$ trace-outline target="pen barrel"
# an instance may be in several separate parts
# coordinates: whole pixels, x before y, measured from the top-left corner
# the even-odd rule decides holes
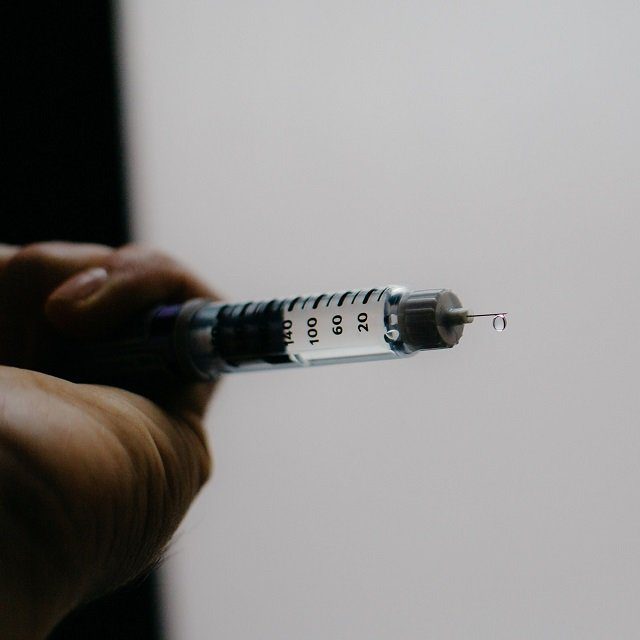
[[[189,343],[191,322],[197,311],[211,302],[195,298],[183,304],[158,306],[130,324],[112,338],[92,343],[63,343],[57,360],[55,373],[76,382],[109,384],[135,389],[161,382],[181,380],[187,382],[207,381],[213,379],[213,372],[200,369],[194,361]]]

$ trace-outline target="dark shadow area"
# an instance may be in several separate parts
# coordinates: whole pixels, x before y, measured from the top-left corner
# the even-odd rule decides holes
[[[83,241],[120,245],[128,241],[128,229],[118,89],[115,66],[112,5],[108,1],[82,2],[74,0],[60,3],[11,3],[0,11],[3,28],[2,102],[0,120],[3,136],[3,179],[0,191],[1,243],[20,244],[52,239]],[[84,639],[98,640],[117,639],[161,640],[158,618],[157,581],[153,575],[139,583],[93,603],[70,615],[50,637],[55,640]]]
[[[3,20],[4,31],[9,38],[4,44],[4,82],[2,104],[3,147],[9,178],[0,190],[3,219],[3,241],[13,243],[55,238],[86,240],[115,244],[125,241],[128,235],[126,215],[120,124],[110,1],[85,2],[75,1],[60,3],[15,3],[7,19]]]

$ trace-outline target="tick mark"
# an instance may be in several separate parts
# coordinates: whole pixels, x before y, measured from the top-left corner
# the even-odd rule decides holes
[[[370,297],[376,290],[375,288],[367,292],[363,301],[363,304],[367,304],[368,301]]]
[[[337,306],[340,307],[342,306],[347,296],[352,292],[348,291],[343,294],[338,302]]]

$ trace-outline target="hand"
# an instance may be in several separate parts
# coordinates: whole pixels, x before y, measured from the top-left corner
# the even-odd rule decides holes
[[[45,243],[22,248],[0,249],[0,638],[43,638],[66,613],[80,603],[132,580],[156,561],[200,488],[210,474],[211,464],[202,418],[213,387],[207,384],[176,385],[164,390],[160,402],[115,387],[75,384],[42,372],[59,334],[94,339],[109,333],[132,317],[161,302],[176,302],[195,297],[215,297],[207,287],[169,258],[132,245],[116,250],[104,246],[61,243]]]

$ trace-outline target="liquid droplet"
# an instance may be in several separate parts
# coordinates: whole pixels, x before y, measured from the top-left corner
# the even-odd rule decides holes
[[[505,330],[507,325],[506,314],[499,314],[494,317],[492,323],[493,327],[497,332],[501,332]]]

